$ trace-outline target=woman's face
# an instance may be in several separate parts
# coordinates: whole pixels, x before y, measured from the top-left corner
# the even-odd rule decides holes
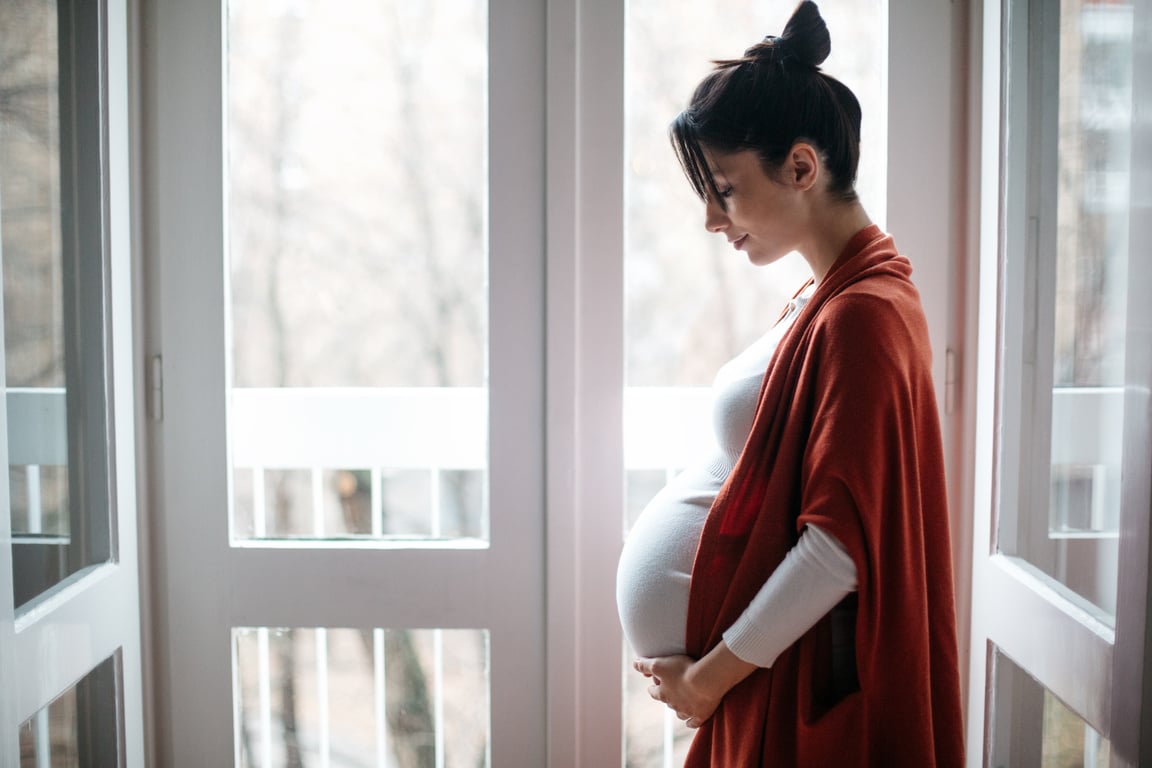
[[[705,228],[710,232],[724,235],[734,248],[745,252],[750,262],[757,265],[769,264],[800,248],[806,216],[802,191],[811,184],[795,184],[796,174],[789,159],[778,173],[779,181],[766,174],[758,155],[752,149],[729,153],[707,151],[711,171],[725,206],[710,197],[706,202]]]

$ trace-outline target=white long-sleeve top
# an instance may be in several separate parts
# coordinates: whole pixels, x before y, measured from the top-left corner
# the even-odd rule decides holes
[[[677,476],[649,502],[628,535],[617,569],[617,603],[624,634],[638,656],[650,657],[685,653],[689,586],[696,550],[708,511],[739,456],[751,430],[762,380],[773,352],[810,296],[810,291],[793,300],[784,318],[760,339],[720,369],[713,384],[713,419],[716,442],[709,455]],[[856,570],[850,556],[833,536],[810,525],[738,620],[724,634],[725,642],[738,657],[761,666],[771,666],[777,656],[856,587]]]

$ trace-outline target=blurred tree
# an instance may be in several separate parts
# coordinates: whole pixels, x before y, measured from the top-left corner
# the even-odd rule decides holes
[[[58,69],[55,3],[44,0],[5,0],[0,5],[0,252],[3,258],[5,373],[8,387],[56,387],[64,385],[61,257],[59,227]]]

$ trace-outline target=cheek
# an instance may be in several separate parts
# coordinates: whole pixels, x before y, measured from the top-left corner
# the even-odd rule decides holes
[[[747,205],[741,205],[734,200],[729,199],[728,204],[727,215],[732,222],[743,228],[745,228],[755,222],[755,217],[749,209]]]
[[[761,199],[746,199],[737,204],[730,203],[729,208],[730,216],[737,217],[745,226],[754,227],[758,225],[761,227],[771,219],[774,207],[766,201]]]

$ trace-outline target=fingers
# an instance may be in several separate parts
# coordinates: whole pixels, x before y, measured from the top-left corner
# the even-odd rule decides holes
[[[685,700],[679,685],[680,677],[684,672],[684,661],[691,662],[688,657],[671,657],[649,658],[640,657],[633,660],[633,668],[649,679],[652,684],[646,690],[652,699],[668,706],[688,728],[699,729],[711,715],[711,711],[703,717],[694,715],[679,708],[688,704],[688,709],[693,709],[691,702]],[[662,676],[666,676],[673,690],[671,697],[674,701],[670,702],[667,687],[663,685]]]
[[[645,676],[651,678],[657,686],[661,683],[661,679],[655,674],[654,668],[657,660],[646,658],[635,659],[633,665],[634,669]]]

